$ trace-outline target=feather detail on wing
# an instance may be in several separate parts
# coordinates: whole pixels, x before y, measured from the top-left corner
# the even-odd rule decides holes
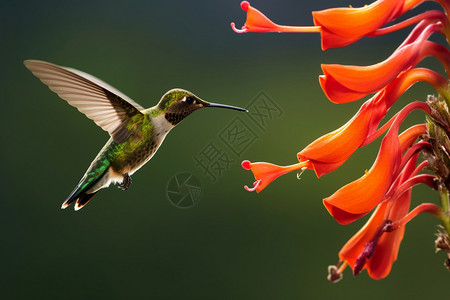
[[[126,125],[131,118],[137,115],[142,115],[144,108],[125,95],[108,84],[93,76],[75,69],[60,66],[43,61],[33,60],[26,60],[24,63],[27,68],[53,91],[93,121],[104,130],[108,132],[115,142],[120,143],[126,141],[131,133],[127,128]]]

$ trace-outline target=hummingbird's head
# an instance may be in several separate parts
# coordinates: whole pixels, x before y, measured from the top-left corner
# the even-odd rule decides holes
[[[172,125],[176,125],[180,122],[186,117],[193,112],[199,109],[207,107],[215,107],[232,109],[242,111],[248,111],[242,108],[231,106],[213,103],[208,102],[201,99],[192,93],[186,90],[180,89],[172,89],[165,93],[158,104],[158,108],[165,117]]]

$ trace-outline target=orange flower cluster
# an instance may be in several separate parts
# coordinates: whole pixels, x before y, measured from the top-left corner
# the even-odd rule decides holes
[[[379,0],[360,8],[335,8],[313,12],[314,26],[284,26],[276,24],[246,1],[241,2],[242,9],[247,12],[247,19],[242,29],[237,29],[234,23],[230,24],[237,33],[252,32],[320,32],[322,49],[341,47],[351,44],[363,37],[385,34],[416,24],[410,34],[391,56],[379,63],[369,66],[357,66],[333,64],[322,64],[323,75],[318,78],[327,99],[335,103],[344,103],[358,100],[370,94],[374,94],[346,124],[314,141],[297,154],[299,163],[288,166],[280,166],[268,163],[243,161],[242,167],[252,171],[256,180],[252,188],[244,187],[248,190],[260,192],[278,177],[292,171],[311,169],[320,177],[337,169],[359,148],[372,142],[387,131],[382,141],[378,155],[372,167],[360,178],[346,185],[322,201],[328,211],[340,224],[349,224],[374,210],[373,214],[364,227],[346,243],[339,253],[340,267],[332,267],[329,278],[332,282],[340,279],[343,270],[348,264],[355,275],[365,268],[373,279],[381,279],[388,275],[396,258],[406,223],[421,212],[428,212],[438,216],[442,216],[442,208],[434,204],[424,203],[410,211],[411,187],[421,183],[437,189],[436,176],[418,173],[428,164],[426,160],[418,164],[420,152],[431,151],[432,145],[421,137],[427,134],[427,124],[418,124],[399,134],[400,125],[412,110],[419,109],[430,115],[430,105],[425,102],[413,102],[407,105],[390,120],[380,127],[380,122],[397,99],[410,87],[420,80],[429,83],[446,102],[450,100],[449,80],[442,75],[429,69],[416,67],[427,56],[436,57],[443,65],[447,73],[450,74],[450,51],[445,47],[428,39],[435,32],[450,38],[449,20],[446,14],[449,8],[450,0],[437,1],[444,7],[444,11],[432,10],[387,27],[383,27],[425,0]]]

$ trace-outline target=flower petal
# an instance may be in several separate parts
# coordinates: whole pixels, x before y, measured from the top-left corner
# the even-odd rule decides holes
[[[322,50],[330,48],[342,47],[352,43],[366,35],[376,30],[396,17],[402,10],[404,1],[378,0],[369,5],[359,8],[334,8],[313,12],[314,25],[322,27]]]
[[[368,267],[368,271],[371,277],[375,279],[380,279],[386,276],[389,272],[393,263],[396,259],[401,240],[402,240],[404,231],[404,226],[397,227],[395,231],[391,232],[386,232],[379,236],[380,227],[388,219],[393,223],[404,218],[407,214],[410,206],[411,186],[409,186],[407,191],[395,199],[391,198],[387,201],[381,202],[377,207],[371,217],[366,223],[344,246],[339,253],[340,259],[347,262],[354,271],[357,259],[361,254],[367,244],[377,238],[375,250],[371,257],[367,260],[364,268]],[[417,153],[403,170],[399,177],[403,179],[400,183],[404,182],[414,175],[416,162],[419,156]]]
[[[348,224],[356,220],[352,215],[366,214],[382,201],[391,184],[398,174],[402,158],[401,146],[398,135],[399,127],[408,114],[415,109],[421,109],[430,114],[430,108],[426,103],[417,101],[409,104],[398,114],[394,122],[382,142],[380,148],[377,158],[370,170],[360,178],[346,185],[329,197],[324,199],[323,202],[330,214],[341,224]],[[347,215],[340,213],[336,215],[336,208],[345,211],[351,215]]]
[[[323,202],[330,214],[341,224],[348,224],[356,220],[354,217],[338,214],[333,215],[337,208],[353,215],[363,215],[372,210],[375,206],[381,202],[391,183],[393,175],[401,159],[400,146],[398,137],[391,134],[384,138],[380,148],[379,154],[372,168],[364,175],[360,178],[346,185],[329,197],[324,199]]]
[[[323,91],[329,100],[334,103],[340,103],[338,104],[346,103],[361,99],[369,93],[365,92],[356,91],[348,88],[339,83],[334,77],[325,75],[319,75],[319,82]]]
[[[409,168],[405,169],[401,175],[405,187],[400,187],[404,192],[397,194],[387,200],[380,203],[369,220],[365,224],[344,246],[339,253],[340,259],[350,265],[354,272],[360,270],[359,268],[367,268],[370,277],[374,279],[382,279],[388,275],[394,262],[397,258],[400,245],[404,235],[405,224],[420,213],[427,212],[438,215],[442,212],[441,208],[435,204],[427,203],[421,204],[409,213],[411,198],[411,187],[419,183],[433,182],[433,176],[429,175],[422,175],[412,178],[414,172],[414,168],[418,155],[413,158]],[[357,264],[358,259],[363,255],[368,245],[374,246],[373,253],[365,257],[363,266]],[[390,223],[390,228],[382,225]]]
[[[403,72],[396,78],[374,96],[385,102],[387,107],[391,107],[400,96],[414,84],[420,81],[426,82],[433,86],[442,96],[448,94],[447,81],[443,76],[431,70],[424,68],[415,68]],[[318,78],[322,88],[329,100],[335,103],[345,103],[361,99],[370,93],[357,91],[347,88],[336,81],[336,79],[330,76],[322,75]]]
[[[388,212],[388,219],[392,221],[392,231],[386,231],[380,238],[373,254],[367,261],[366,265],[370,277],[374,279],[383,279],[389,274],[393,264],[397,259],[400,245],[404,235],[405,227],[406,223],[420,213],[427,212],[438,216],[442,211],[440,207],[431,203],[422,203],[409,213],[408,213],[411,201],[411,190],[409,190],[396,199],[392,199],[391,202],[394,202],[392,207]],[[400,225],[396,225],[396,223],[400,223]],[[403,220],[408,219],[407,222]]]
[[[353,270],[355,265],[357,258],[364,248],[365,244],[369,242],[373,237],[376,233],[380,225],[384,222],[384,217],[388,204],[387,202],[381,202],[370,218],[366,223],[342,248],[339,253],[339,258],[344,261],[348,263]]]
[[[377,242],[373,255],[367,259],[366,264],[363,268],[367,268],[369,275],[374,279],[381,279],[385,277],[389,274],[393,263],[397,258],[400,245],[404,235],[405,227],[402,226],[391,232],[387,232],[383,233]],[[385,201],[380,204],[366,224],[346,243],[339,253],[340,259],[346,261],[353,270],[355,268],[356,260],[363,251],[365,247],[374,237],[382,224],[384,224],[386,212],[389,207],[389,202]],[[391,214],[389,219],[398,220],[405,216],[408,212],[410,204],[411,191],[408,191],[396,200],[391,210]]]
[[[370,277],[374,279],[381,279],[387,276],[390,272],[392,265],[397,258],[400,245],[404,235],[405,225],[391,232],[385,232],[381,237],[372,256],[367,260],[367,269]],[[390,214],[389,219],[394,220],[400,219],[407,214],[410,206],[411,192],[410,190],[399,197],[395,202]]]
[[[401,73],[408,70],[416,65],[424,58],[428,56],[435,56],[441,61],[448,72],[450,72],[450,51],[441,45],[426,40],[434,32],[442,31],[442,24],[431,24],[424,28],[420,34],[411,34],[403,44],[387,59],[379,63],[368,66],[360,66],[333,64],[323,64],[322,68],[324,75],[320,78],[320,82],[325,94],[329,97],[331,101],[340,102],[346,102],[356,100],[356,97],[363,96],[378,91],[394,80]],[[344,94],[348,92],[350,100],[342,101]],[[336,101],[333,97],[337,97]]]
[[[377,64],[369,66],[356,66],[333,64],[326,64],[322,65],[322,69],[326,77],[331,77],[338,83],[344,87],[355,92],[364,93],[369,94],[379,90],[384,87],[398,76],[401,72],[410,68],[418,53],[418,44],[414,43],[413,44],[405,46],[395,52],[386,60]]]
[[[333,171],[341,165],[352,155],[355,150],[359,148],[368,135],[373,133],[381,120],[384,116],[387,110],[385,106],[380,102],[376,102],[371,99],[362,105],[360,109],[355,116],[340,128],[321,137],[310,144],[297,154],[299,161],[310,161],[310,162],[318,177]]]
[[[251,170],[253,173],[256,181],[253,188],[245,188],[249,191],[254,191],[255,189],[258,193],[264,189],[267,185],[280,176],[290,172],[304,168],[308,166],[310,162],[304,162],[288,166],[279,166],[274,164],[263,162],[258,162],[252,163],[248,160],[242,161],[242,167],[247,170]]]

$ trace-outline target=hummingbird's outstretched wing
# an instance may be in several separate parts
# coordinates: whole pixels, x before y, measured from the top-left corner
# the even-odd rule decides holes
[[[143,115],[142,111],[145,109],[125,95],[108,84],[93,76],[75,69],[60,66],[47,62],[36,60],[27,60],[23,62],[27,68],[53,91],[92,120],[105,131],[107,131],[116,143],[121,143],[127,140],[131,132],[127,129],[126,125],[131,118],[137,115]]]

